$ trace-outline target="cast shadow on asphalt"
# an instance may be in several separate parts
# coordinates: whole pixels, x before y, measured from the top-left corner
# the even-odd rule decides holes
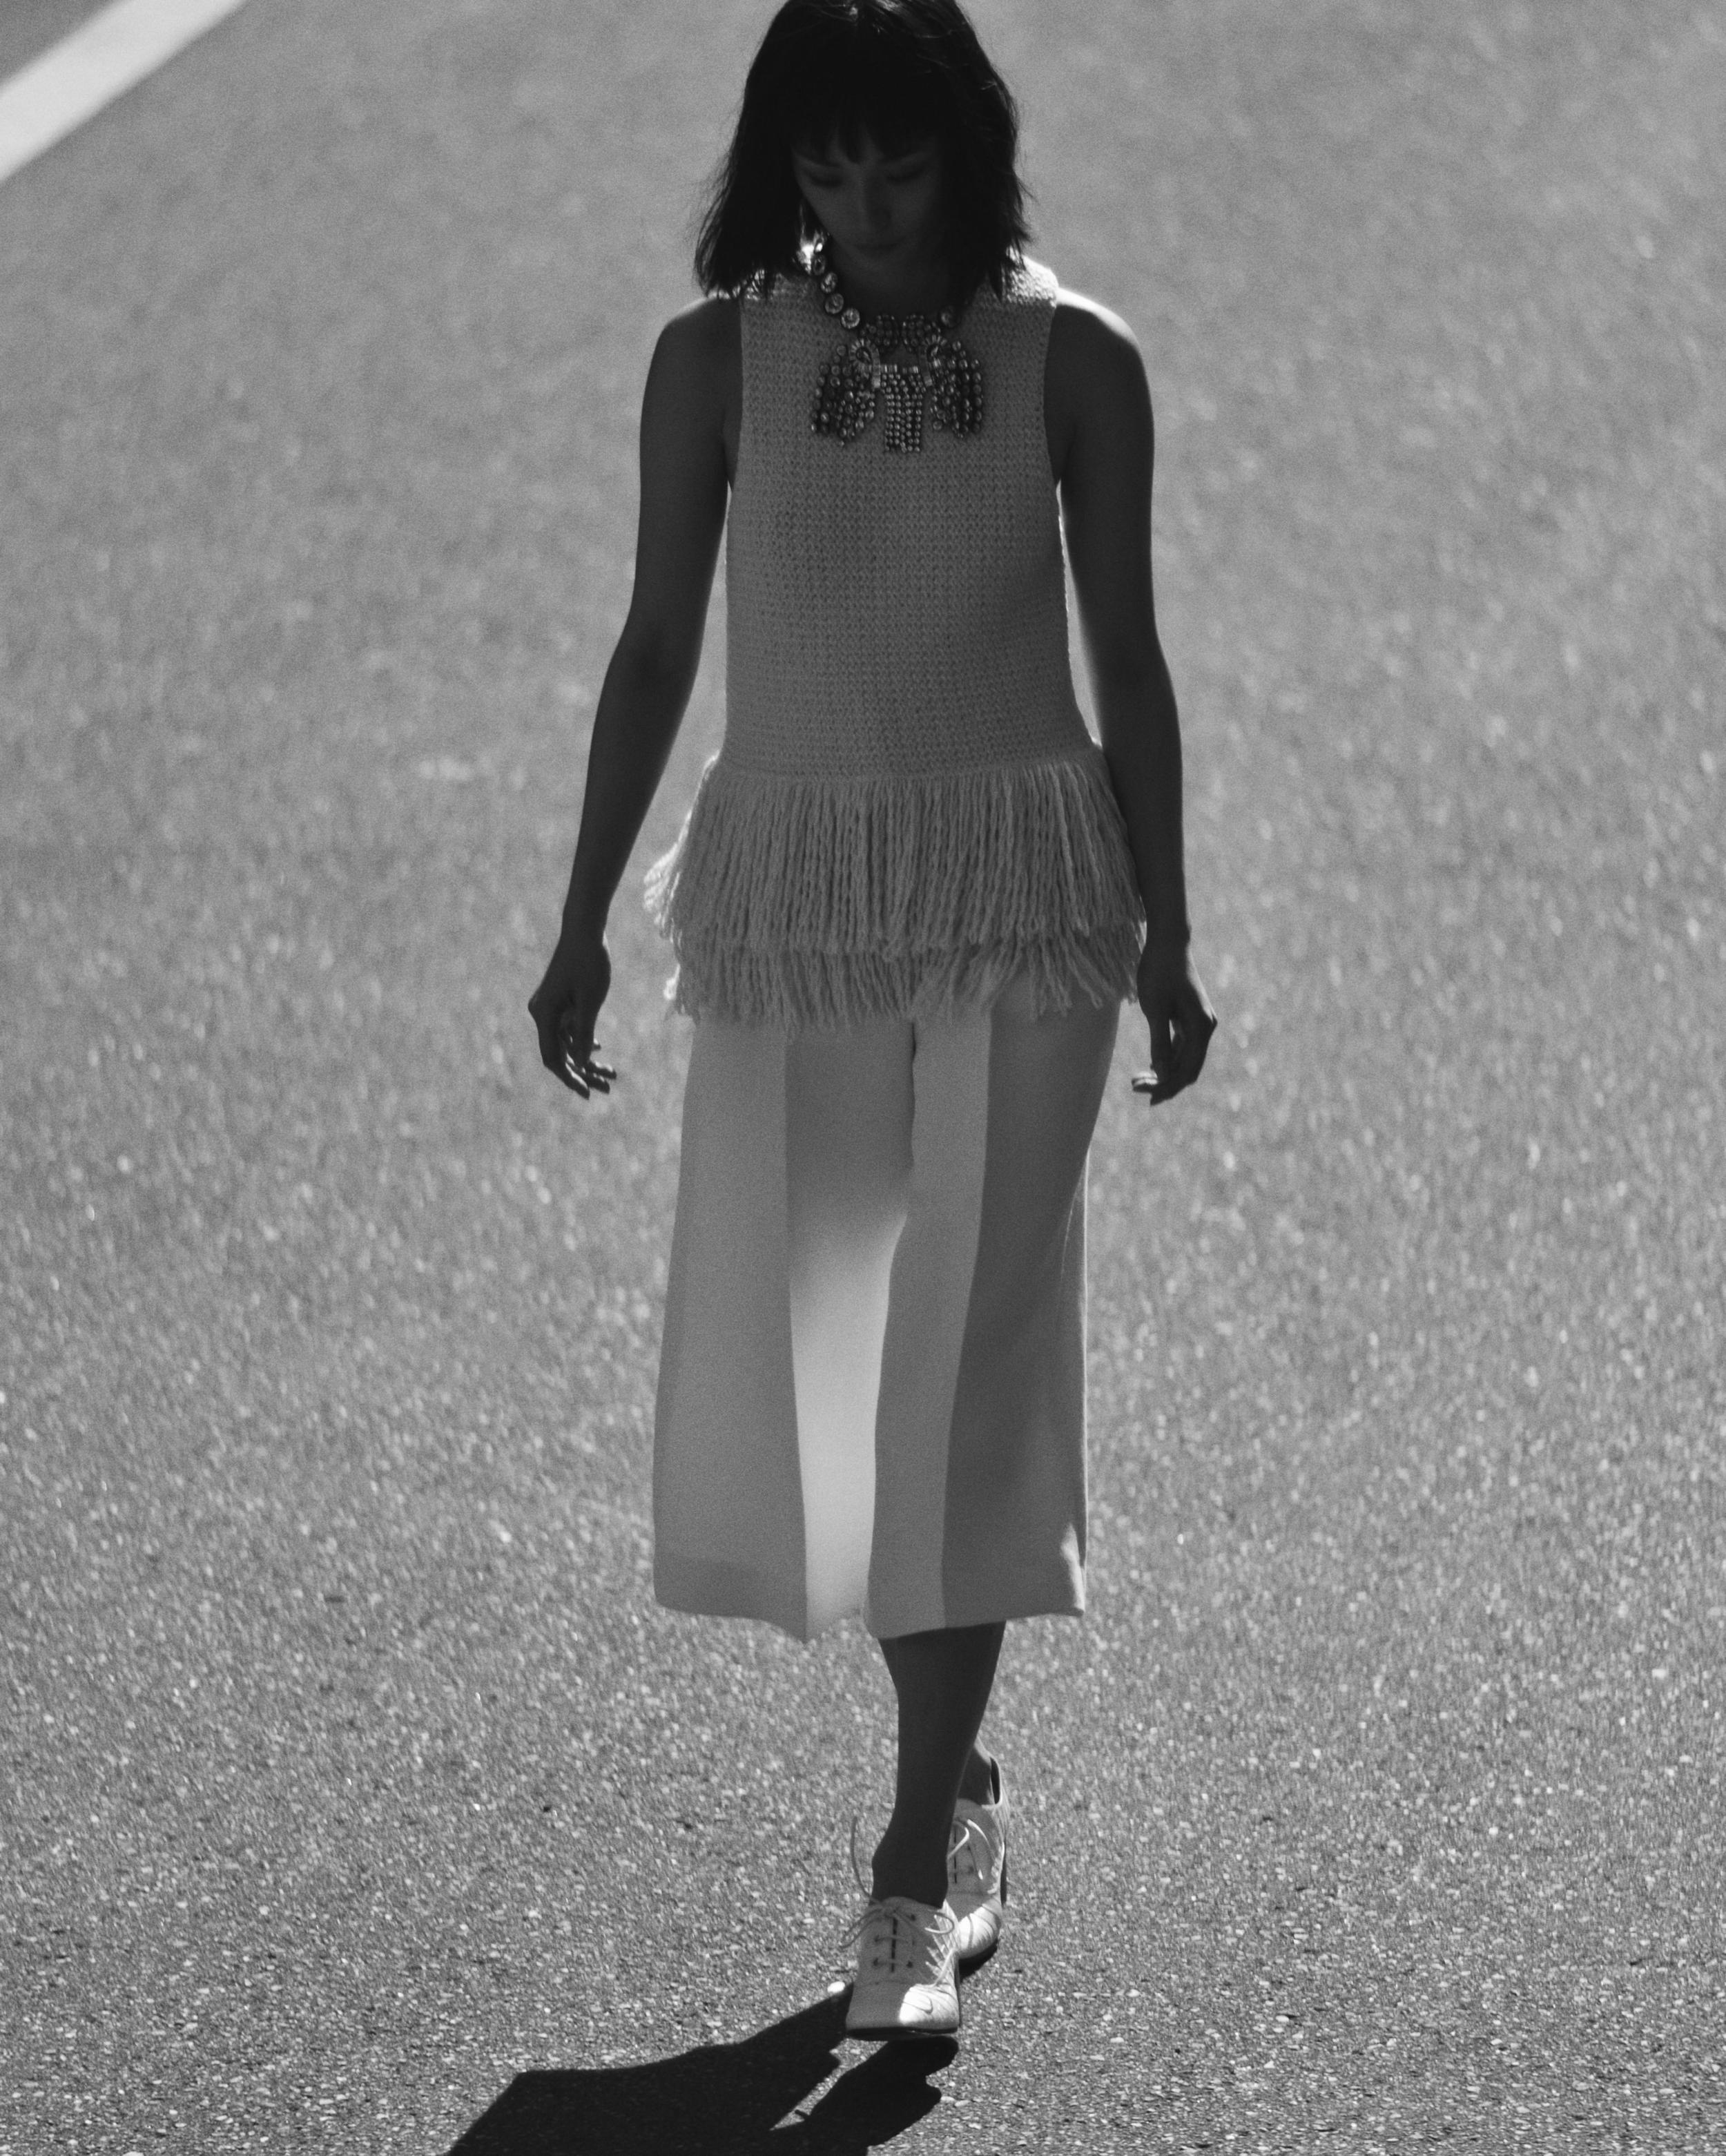
[[[927,2077],[952,2062],[959,2046],[950,2038],[881,2046],[841,2076],[804,2117],[787,2117],[834,2071],[848,1995],[843,1994],[822,2000],[735,2045],[704,2046],[643,2066],[600,2070],[539,2070],[520,2074],[454,2145],[448,2156],[847,2156],[888,2144],[941,2102]]]

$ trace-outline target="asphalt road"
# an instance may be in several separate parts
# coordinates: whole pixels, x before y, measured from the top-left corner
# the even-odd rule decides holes
[[[889,1772],[885,1679],[855,1630],[814,1646],[660,1613],[648,1594],[648,1427],[686,1035],[663,1014],[663,957],[630,897],[616,918],[615,1097],[583,1111],[539,1071],[525,1014],[565,875],[592,699],[628,593],[635,399],[657,323],[687,295],[687,223],[766,8],[730,0],[259,0],[0,192],[0,2152],[443,2152],[1718,2148],[1726,2137],[1721,1935],[1726,1269],[1726,15],[1694,0],[1416,8],[1411,0],[986,0],[979,19],[1025,101],[1042,255],[1135,324],[1158,401],[1160,603],[1186,727],[1197,947],[1224,1020],[1204,1086],[1163,1114],[1129,1096],[1143,1042],[1125,1040],[1093,1158],[1093,1614],[1012,1634],[991,1726],[1017,1804],[1007,1938],[966,1989],[963,2043],[905,2061],[838,2042],[849,1817],[880,1819]],[[667,842],[719,725],[721,621],[643,858]]]
[[[0,82],[5,80],[99,12],[103,0],[8,0],[0,13]]]

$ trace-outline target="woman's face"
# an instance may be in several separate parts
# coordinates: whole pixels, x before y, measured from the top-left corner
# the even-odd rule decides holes
[[[854,157],[837,139],[818,149],[795,150],[792,157],[795,177],[804,198],[842,256],[853,256],[871,268],[894,269],[933,252],[940,235],[941,162],[938,144],[934,139],[886,154],[866,134],[856,143]]]

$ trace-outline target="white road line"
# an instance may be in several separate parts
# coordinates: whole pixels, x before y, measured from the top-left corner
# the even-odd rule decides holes
[[[0,182],[72,132],[243,3],[243,0],[116,0],[0,85]]]

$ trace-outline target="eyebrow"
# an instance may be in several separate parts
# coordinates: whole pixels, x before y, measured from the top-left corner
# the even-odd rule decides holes
[[[891,170],[928,162],[935,155],[934,146],[902,152],[881,160],[883,168]],[[804,150],[794,150],[792,155],[806,164],[818,170],[832,172],[839,170],[839,162],[822,154]]]

